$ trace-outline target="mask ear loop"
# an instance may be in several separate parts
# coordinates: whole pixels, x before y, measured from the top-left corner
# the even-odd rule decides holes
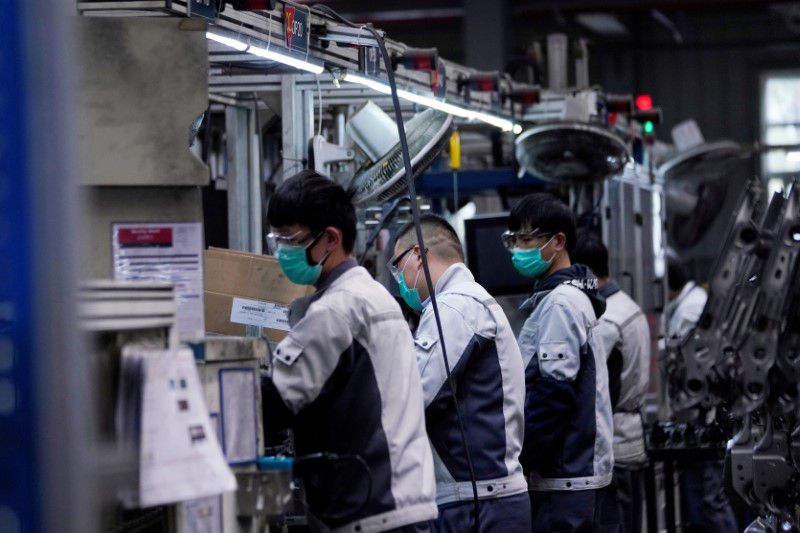
[[[420,273],[421,269],[418,269],[417,274],[415,278],[415,281],[413,289],[418,290],[418,286],[417,288]],[[406,265],[413,256],[413,253],[412,252],[406,262]],[[427,248],[426,250],[422,253],[427,253]],[[418,253],[418,257],[420,257],[421,259],[421,257]],[[405,265],[404,264],[403,271],[405,267]]]
[[[554,233],[554,235],[550,237],[552,238],[545,243],[540,249],[539,247],[540,253],[541,256],[541,250],[542,250],[552,242],[556,235]],[[549,264],[553,261],[557,251],[554,251],[554,252],[550,259],[546,260]]]
[[[410,253],[408,257],[404,263],[402,268],[399,270],[401,277],[408,263],[413,256],[413,253]]]

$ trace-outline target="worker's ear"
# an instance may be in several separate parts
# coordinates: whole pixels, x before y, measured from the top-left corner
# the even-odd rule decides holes
[[[422,268],[422,253],[426,253],[427,249],[423,251],[424,250],[421,250],[418,244],[414,246],[413,254],[417,257],[416,258],[418,268]]]
[[[325,233],[322,239],[326,239],[325,250],[328,251],[332,251],[343,244],[343,234],[341,230],[337,228],[332,226],[327,226],[324,231]]]
[[[554,235],[553,240],[552,247],[553,245],[555,251],[560,251],[566,248],[566,236],[563,232],[559,232]]]

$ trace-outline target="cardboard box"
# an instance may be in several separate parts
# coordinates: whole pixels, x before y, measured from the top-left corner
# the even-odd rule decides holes
[[[188,343],[194,353],[196,360],[204,363],[250,360],[267,361],[269,352],[268,343],[264,339],[258,338],[235,336],[220,336],[208,336],[200,342]]]
[[[263,326],[263,335],[270,340],[278,342],[286,336],[289,328],[286,319],[289,304],[297,298],[306,296],[314,292],[314,287],[294,284],[283,273],[275,257],[209,247],[205,252],[204,279],[204,298],[206,331],[214,333],[239,336],[244,336],[247,329],[247,324]]]

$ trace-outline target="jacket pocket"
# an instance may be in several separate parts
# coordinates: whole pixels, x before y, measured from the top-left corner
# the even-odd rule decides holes
[[[414,342],[417,348],[429,353],[432,351],[439,340],[438,337],[435,337],[427,335],[422,335],[414,339]]]

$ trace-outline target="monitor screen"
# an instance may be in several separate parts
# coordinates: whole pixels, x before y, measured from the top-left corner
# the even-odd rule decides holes
[[[527,294],[533,289],[533,279],[522,276],[515,268],[511,260],[511,255],[505,248],[501,240],[501,234],[507,230],[508,214],[497,214],[493,215],[484,215],[465,220],[465,234],[467,265],[479,283],[493,296],[517,294]]]

